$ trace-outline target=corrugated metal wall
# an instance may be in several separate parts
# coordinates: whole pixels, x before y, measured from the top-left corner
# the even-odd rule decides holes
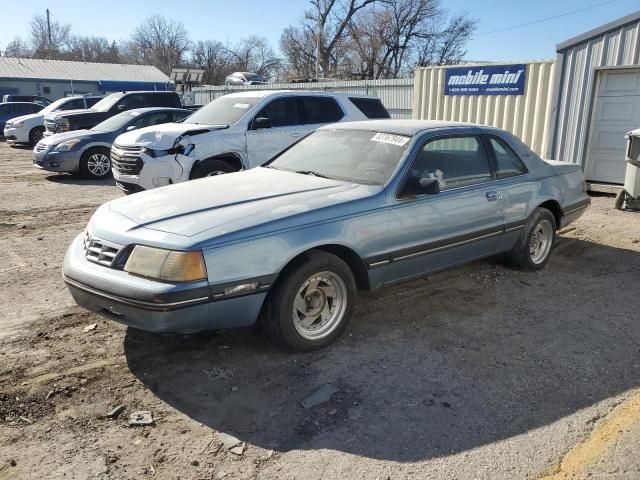
[[[527,64],[525,94],[518,96],[462,95],[444,95],[444,83],[446,67],[430,67],[417,69],[415,74],[414,103],[413,118],[435,120],[460,121],[476,123],[493,126],[512,132],[527,144],[538,154],[542,154],[547,144],[547,135],[554,71],[554,62],[549,60],[544,61],[518,62]]]
[[[630,23],[564,48],[560,45],[558,52],[557,67],[558,75],[554,103],[552,107],[549,140],[546,150],[547,156],[564,161],[583,164],[586,156],[589,132],[597,87],[598,69],[606,67],[640,65],[640,19]]]
[[[374,80],[310,83],[272,83],[264,85],[240,86],[225,87],[221,86],[208,86],[194,91],[196,104],[205,104],[218,97],[226,94],[238,91],[265,90],[303,90],[343,92],[356,94],[373,95],[379,97],[393,118],[411,118],[413,101],[414,81],[410,79]]]

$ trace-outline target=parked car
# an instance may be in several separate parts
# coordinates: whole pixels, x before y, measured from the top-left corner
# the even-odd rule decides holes
[[[0,131],[4,131],[5,123],[15,117],[38,112],[43,109],[43,106],[39,104],[28,102],[10,102],[4,103],[0,103]]]
[[[336,124],[321,128],[275,158],[266,167],[175,185],[114,200],[100,207],[66,252],[62,274],[76,302],[107,317],[140,329],[156,332],[186,332],[251,325],[259,318],[274,341],[296,350],[310,350],[328,345],[340,335],[352,315],[357,289],[369,290],[503,252],[514,266],[524,270],[540,270],[549,260],[557,230],[576,220],[589,204],[580,165],[542,160],[515,136],[494,128],[447,122],[385,120]]]
[[[179,121],[192,113],[190,110],[156,107],[125,111],[102,122],[88,130],[80,130],[62,133],[47,137],[37,144],[33,152],[33,160],[34,166],[40,169],[56,172],[79,172],[83,177],[93,179],[104,178],[111,174],[111,163],[109,154],[112,143],[116,137],[124,132],[169,122]]]
[[[253,85],[265,84],[267,83],[264,78],[259,75],[255,73],[247,72],[235,72],[225,77],[225,85],[230,86]]]
[[[91,128],[103,121],[124,111],[140,108],[153,107],[182,108],[180,98],[175,92],[167,91],[137,91],[135,92],[122,92],[114,93],[105,97],[94,105],[90,109],[76,110],[60,113],[52,113],[45,116],[45,136],[68,131]]]
[[[3,95],[3,103],[10,102],[21,102],[36,103],[45,106],[49,105],[53,102],[50,99],[36,95],[26,95],[8,94]]]
[[[45,115],[55,112],[70,110],[90,108],[102,98],[101,96],[87,96],[77,97],[67,97],[59,99],[45,107],[37,113],[22,116],[14,118],[6,122],[4,129],[4,135],[10,145],[24,143],[34,146],[44,137],[44,119]]]
[[[377,97],[360,96],[343,93],[296,91],[262,91],[258,92],[239,92],[219,97],[180,123],[142,130],[123,135],[116,140],[112,149],[112,158],[114,162],[114,178],[125,194],[197,178],[228,173],[261,165],[275,155],[318,127],[332,122],[362,120],[369,118],[389,118],[389,114]]]

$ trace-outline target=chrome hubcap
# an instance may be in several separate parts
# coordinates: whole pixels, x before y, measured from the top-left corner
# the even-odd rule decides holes
[[[102,176],[106,175],[109,171],[111,166],[109,157],[104,154],[98,153],[100,154],[94,154],[89,157],[87,164],[87,170],[94,175],[98,176]]]
[[[347,308],[347,290],[344,281],[337,275],[327,270],[314,275],[307,279],[299,289],[295,297],[292,314],[294,326],[297,332],[304,338],[312,340],[317,340],[325,337],[332,333],[342,321]]]
[[[546,259],[551,249],[553,238],[553,227],[548,220],[541,220],[535,227],[531,236],[529,248],[530,250],[530,258],[534,264],[540,264]]]

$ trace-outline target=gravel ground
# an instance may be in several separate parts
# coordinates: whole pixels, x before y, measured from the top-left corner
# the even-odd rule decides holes
[[[69,175],[52,175],[32,168],[29,149],[15,149],[0,143],[0,396],[0,478],[79,478],[117,479],[140,478],[377,479],[639,478],[640,386],[640,303],[637,286],[640,269],[640,213],[614,211],[611,197],[594,197],[591,209],[561,236],[548,268],[535,274],[508,270],[498,258],[360,296],[353,321],[346,334],[330,348],[311,354],[287,354],[273,346],[259,330],[247,329],[188,336],[147,334],[115,324],[75,306],[59,275],[65,249],[99,204],[120,195],[112,181],[91,182]],[[324,383],[339,390],[326,402],[305,410],[299,403]],[[136,410],[152,411],[154,425],[129,426],[127,419]],[[242,443],[233,453],[223,445],[216,432],[226,432]],[[126,409],[115,419],[106,415],[119,404]]]

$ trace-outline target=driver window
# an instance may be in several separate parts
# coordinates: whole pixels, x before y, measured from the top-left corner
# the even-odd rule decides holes
[[[271,119],[271,127],[281,127],[297,125],[301,123],[299,119],[299,105],[298,98],[294,97],[286,97],[284,98],[279,98],[272,101],[263,108],[256,114],[255,118],[263,117]]]
[[[487,182],[493,179],[488,158],[478,138],[474,136],[457,136],[432,140],[425,144],[414,160],[411,169],[411,175],[420,178],[437,178],[441,191]]]

